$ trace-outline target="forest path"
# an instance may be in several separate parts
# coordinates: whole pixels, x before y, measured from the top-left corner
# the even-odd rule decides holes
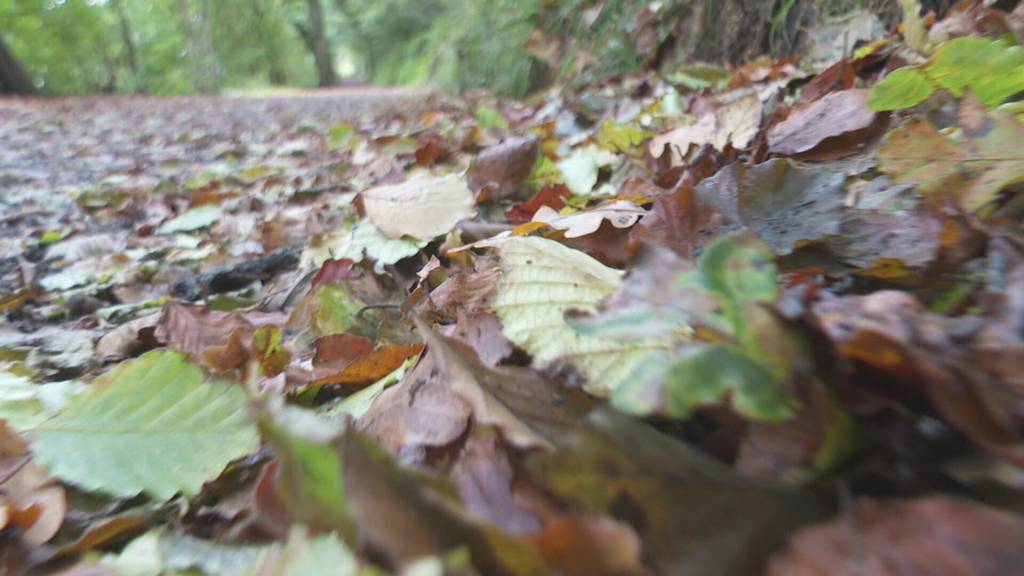
[[[306,156],[310,162],[323,161],[329,152],[305,128],[326,128],[340,122],[351,122],[393,110],[414,110],[427,101],[431,90],[417,87],[356,87],[321,90],[268,92],[202,97],[97,96],[56,98],[0,98],[0,215],[22,201],[21,194],[74,189],[109,184],[120,186],[137,179],[158,179],[174,175],[194,175],[221,162],[243,161],[250,166],[254,155],[268,159],[277,155]]]

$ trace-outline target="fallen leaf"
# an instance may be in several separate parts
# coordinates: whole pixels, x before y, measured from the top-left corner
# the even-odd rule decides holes
[[[596,517],[566,517],[557,518],[547,523],[542,533],[535,537],[541,551],[549,563],[568,575],[575,576],[635,576],[649,573],[641,561],[642,545],[634,530],[611,518]]]
[[[992,113],[993,126],[986,134],[962,139],[958,144],[939,133],[928,120],[919,118],[909,120],[888,134],[878,152],[880,169],[902,183],[914,183],[922,195],[956,198],[967,211],[975,212],[984,210],[996,200],[999,192],[1009,185],[1024,181],[1024,154],[1012,145],[1024,137],[1024,126],[1007,111],[997,110]]]
[[[767,136],[769,151],[775,154],[792,156],[811,151],[826,140],[846,133],[859,131],[870,127],[876,121],[876,114],[867,105],[868,91],[859,89],[833,92],[802,108],[795,108],[785,120],[769,129]]]
[[[223,217],[223,212],[219,206],[211,205],[205,205],[192,208],[160,226],[156,232],[160,234],[169,234],[194,231],[211,226]]]
[[[548,185],[541,189],[536,195],[526,202],[517,205],[505,212],[505,216],[511,223],[520,224],[530,221],[535,213],[542,207],[546,206],[559,211],[565,204],[565,199],[572,195],[569,189],[562,184]]]
[[[478,203],[482,199],[489,201],[501,201],[518,195],[524,182],[533,169],[538,149],[539,141],[535,138],[510,138],[500,144],[485,149],[476,157],[468,172],[468,187],[477,195]]]
[[[802,241],[818,240],[839,233],[842,218],[843,186],[846,177],[841,173],[802,167],[783,159],[774,159],[750,167],[739,163],[728,166],[712,177],[700,183],[696,189],[698,197],[732,222],[751,228],[778,255],[790,254]]]
[[[669,132],[652,138],[648,145],[650,154],[655,158],[662,158],[666,147],[670,150],[673,167],[684,162],[692,145],[700,146],[710,144],[720,151],[724,150],[729,143],[736,149],[744,149],[752,142],[760,127],[761,119],[762,105],[756,94],[749,94],[699,117],[695,123],[677,128]]]
[[[91,491],[99,491],[124,498],[133,497],[142,492],[158,500],[167,500],[179,492],[187,495],[196,495],[203,483],[219,474],[230,461],[259,449],[255,427],[245,418],[245,394],[236,386],[224,383],[204,382],[201,371],[175,352],[151,352],[135,360],[125,362],[94,384],[94,392],[74,398],[60,414],[35,428],[32,452],[34,459],[61,479]]]
[[[408,359],[419,354],[422,350],[422,345],[385,345],[369,353],[353,358],[340,372],[320,377],[313,382],[313,386],[334,385],[340,385],[352,390],[360,388],[379,380],[398,368]]]
[[[598,302],[613,293],[621,283],[621,273],[604,265],[584,254],[553,241],[534,237],[512,237],[498,241],[495,245],[501,261],[502,273],[492,305],[502,323],[505,337],[532,355],[536,366],[543,367],[566,361],[586,377],[586,390],[604,396],[628,380],[637,363],[653,350],[663,349],[666,344],[659,342],[639,342],[617,343],[579,334],[566,323],[563,317],[567,309],[594,311]]]
[[[612,203],[572,214],[562,215],[547,206],[543,206],[533,215],[533,221],[543,223],[559,230],[564,230],[565,238],[575,238],[588,235],[596,232],[603,222],[607,221],[616,228],[629,228],[645,215],[646,211],[631,202],[619,200]]]
[[[429,240],[447,233],[460,221],[475,216],[473,194],[459,175],[451,175],[442,178],[426,177],[413,178],[401,184],[374,188],[363,192],[362,197],[368,220],[382,233],[389,238],[398,239],[406,236],[419,240]]]
[[[863,575],[866,569],[877,576],[958,575],[993,576],[1015,572],[1019,564],[1019,543],[1024,537],[1024,520],[1021,516],[949,496],[932,496],[911,500],[878,501],[863,497],[854,503],[851,510],[834,520],[804,529],[794,535],[785,551],[772,559],[766,573],[770,576]]]

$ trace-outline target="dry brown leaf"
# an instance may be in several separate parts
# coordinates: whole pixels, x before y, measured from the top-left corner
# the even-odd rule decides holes
[[[785,155],[796,155],[811,151],[827,139],[868,128],[875,122],[877,114],[868,107],[867,100],[869,91],[864,89],[855,89],[829,93],[803,108],[794,109],[785,120],[770,129],[767,136],[770,153]]]
[[[521,185],[533,169],[538,149],[538,138],[529,138],[510,138],[500,144],[483,150],[475,159],[468,172],[468,186],[477,196],[477,201],[499,201],[516,196],[521,191]]]
[[[943,496],[933,496],[914,500],[884,502],[865,498],[857,501],[849,512],[832,521],[801,530],[792,538],[786,551],[772,559],[767,576],[965,576],[1000,576],[1019,573],[1021,565],[1021,544],[1024,540],[1024,517],[960,499]]]
[[[543,532],[534,537],[546,561],[568,576],[636,576],[650,573],[643,566],[641,560],[642,545],[638,536],[629,526],[610,518],[579,516],[564,516],[553,519],[545,525]]]
[[[345,366],[341,372],[318,378],[313,384],[314,386],[329,385],[340,385],[352,390],[358,389],[377,381],[391,373],[399,367],[408,359],[422,352],[423,345],[386,345],[369,353],[355,358]]]

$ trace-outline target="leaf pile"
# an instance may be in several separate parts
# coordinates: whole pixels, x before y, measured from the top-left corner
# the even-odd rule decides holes
[[[369,110],[359,90],[305,98],[172,100],[18,101],[4,114],[16,146],[0,149],[0,314],[0,530],[3,573],[164,574],[507,574],[511,575],[788,574],[923,574],[942,564],[969,574],[1014,574],[1024,533],[1024,169],[1019,47],[1022,14],[976,4],[969,13],[1006,26],[971,28],[963,5],[946,20],[913,22],[914,48],[895,35],[815,70],[762,58],[738,67],[649,71],[538,95],[526,102],[394,92],[391,108]]]

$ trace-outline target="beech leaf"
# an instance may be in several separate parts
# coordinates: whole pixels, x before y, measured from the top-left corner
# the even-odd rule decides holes
[[[94,384],[95,391],[73,398],[60,414],[35,428],[31,448],[35,460],[61,479],[91,491],[101,491],[124,499],[142,493],[160,500],[167,500],[179,492],[189,496],[197,494],[203,483],[214,478],[233,460],[259,449],[256,428],[247,418],[245,410],[246,398],[240,387],[224,382],[204,382],[201,370],[176,352],[158,351],[121,364]]]

